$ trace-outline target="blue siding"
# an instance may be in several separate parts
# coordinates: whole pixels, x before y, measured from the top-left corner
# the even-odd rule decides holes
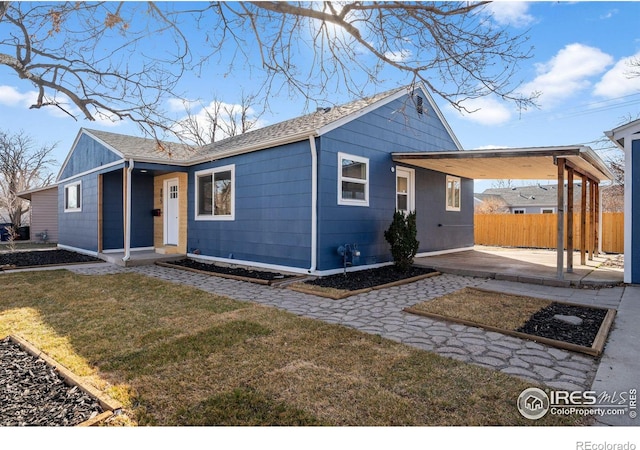
[[[102,222],[103,226],[102,237],[104,250],[116,249],[120,249],[124,248],[123,208],[123,171],[119,170],[104,174],[102,187],[103,195],[103,217]]]
[[[152,174],[134,171],[132,179],[131,230],[131,247],[153,247],[154,225],[152,213],[154,192],[154,179]]]
[[[122,158],[101,144],[97,142],[86,134],[82,134],[74,147],[65,167],[59,176],[59,179],[65,179],[73,176],[122,159]]]
[[[59,224],[59,244],[65,245],[92,251],[97,251],[98,227],[98,174],[90,174],[67,182],[58,186]],[[77,180],[81,180],[81,204],[82,210],[78,212],[64,212],[64,186]]]
[[[637,211],[640,211],[640,140],[634,140],[632,143],[632,159],[631,163],[632,167],[632,201],[631,210],[636,213],[632,214],[631,221],[631,247],[632,251],[631,258],[631,283],[640,283],[640,218]]]
[[[390,155],[394,152],[456,150],[455,143],[430,106],[425,102],[425,113],[418,116],[411,101],[406,96],[371,112],[328,133],[320,138],[321,155],[319,162],[319,207],[318,270],[334,269],[341,266],[341,259],[336,250],[338,246],[345,244],[357,244],[361,252],[360,264],[369,264],[391,261],[389,245],[384,238],[384,232],[391,222],[395,206],[395,192],[396,174],[390,170],[396,166]],[[458,212],[447,212],[445,206],[445,174],[416,168],[416,206],[420,252],[459,248],[473,245],[473,181],[462,180],[462,210]],[[369,207],[338,205],[338,152],[369,158]]]
[[[210,163],[202,164],[190,168],[188,184],[189,199],[188,210],[188,252],[199,250],[202,255],[243,260],[301,268],[310,267],[311,215],[311,156],[308,140],[285,146],[237,156]],[[228,165],[235,164],[235,221],[195,221],[195,171]]]

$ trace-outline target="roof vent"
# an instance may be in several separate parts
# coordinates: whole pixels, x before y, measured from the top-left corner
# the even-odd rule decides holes
[[[331,107],[318,107],[317,110],[317,112],[324,113],[326,113],[330,111],[331,109]]]
[[[424,111],[423,104],[423,99],[421,96],[417,95],[416,98],[416,110],[419,115],[422,115]]]

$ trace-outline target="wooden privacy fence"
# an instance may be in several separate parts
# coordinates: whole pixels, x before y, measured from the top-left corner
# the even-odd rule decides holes
[[[557,214],[476,214],[474,218],[475,228],[475,244],[482,245],[533,248],[544,248],[555,249],[557,245]],[[606,253],[624,253],[624,220],[623,213],[602,213],[602,233],[600,238],[602,242],[602,251]],[[580,213],[574,213],[574,248],[578,250],[580,239]],[[589,214],[587,214],[587,231],[589,228]],[[565,216],[565,240],[566,238],[566,220]],[[589,245],[589,236],[587,236],[587,248]]]

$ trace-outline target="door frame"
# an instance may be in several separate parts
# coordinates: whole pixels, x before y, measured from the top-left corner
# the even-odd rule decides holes
[[[396,166],[395,181],[395,205],[397,211],[398,205],[397,197],[398,191],[398,186],[397,181],[398,177],[402,174],[408,179],[408,193],[408,202],[407,206],[409,212],[415,211],[416,206],[415,191],[415,171],[414,169],[401,166]]]
[[[180,238],[180,193],[181,187],[178,177],[164,180],[163,184],[164,196],[163,206],[164,210],[163,219],[163,245],[178,245]],[[175,184],[178,188],[177,207],[176,230],[175,243],[170,243],[168,238],[169,222],[169,206],[170,194],[169,185]]]

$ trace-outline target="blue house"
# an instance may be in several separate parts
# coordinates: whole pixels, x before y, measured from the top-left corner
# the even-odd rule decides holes
[[[637,213],[634,217],[633,211],[640,211],[640,118],[604,133],[624,152],[625,161],[624,186],[624,233],[625,238],[624,247],[624,283],[640,284],[640,218]]]
[[[393,153],[456,151],[463,149],[427,90],[421,86],[398,88],[384,93],[275,124],[199,148],[88,129],[81,129],[59,173],[59,246],[98,256],[123,251],[125,262],[138,249],[167,254],[183,254],[201,259],[320,275],[341,271],[344,261],[336,249],[347,244],[361,252],[354,265],[371,266],[391,262],[390,248],[383,235],[391,222],[394,210],[416,210],[420,255],[468,249],[473,246],[473,180],[394,161]]]

